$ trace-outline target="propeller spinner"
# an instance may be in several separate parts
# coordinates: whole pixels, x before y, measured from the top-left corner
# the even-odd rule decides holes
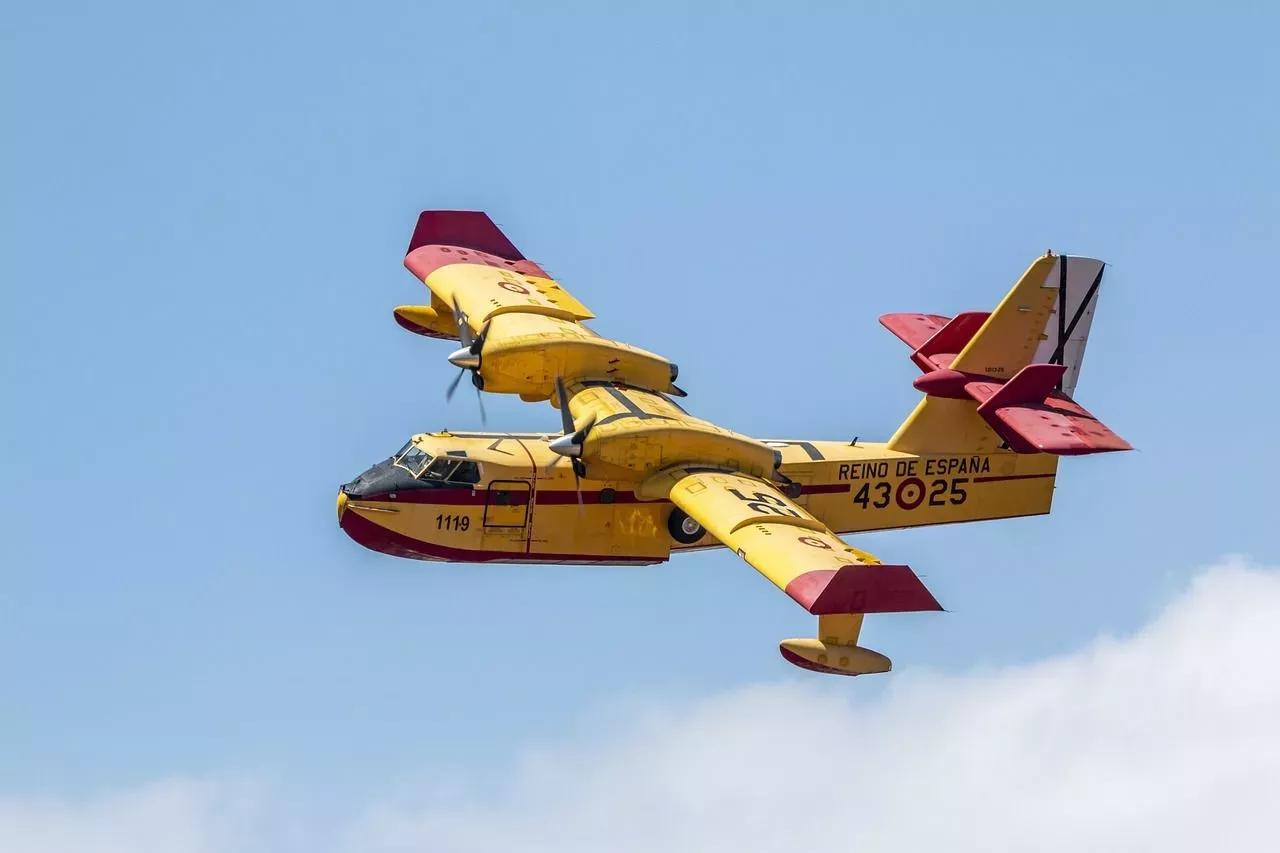
[[[575,480],[575,485],[580,513],[583,504],[580,479],[586,476],[585,464],[581,459],[586,438],[595,419],[588,420],[581,428],[576,428],[569,407],[568,397],[562,377],[557,376],[555,383],[556,396],[561,416],[563,432],[562,436],[550,442],[548,446],[557,456],[548,467],[546,471],[550,472],[562,458],[570,458]]]

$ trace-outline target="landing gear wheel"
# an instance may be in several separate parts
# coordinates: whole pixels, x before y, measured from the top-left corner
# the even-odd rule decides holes
[[[671,536],[676,542],[686,545],[694,544],[704,537],[706,531],[703,526],[679,508],[674,508],[669,516],[667,525]]]

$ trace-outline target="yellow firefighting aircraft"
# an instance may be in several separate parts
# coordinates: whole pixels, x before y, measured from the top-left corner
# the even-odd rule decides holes
[[[466,372],[477,389],[551,403],[561,412],[560,434],[440,432],[415,435],[394,455],[343,486],[337,498],[339,525],[359,544],[390,555],[426,560],[638,565],[666,561],[672,552],[725,545],[818,619],[817,637],[782,641],[784,659],[812,671],[849,675],[890,671],[890,659],[857,644],[864,614],[942,609],[913,571],[849,546],[837,534],[1045,514],[1050,510],[1059,456],[1132,449],[1073,400],[1105,265],[1100,260],[1047,254],[1035,260],[994,311],[943,315],[885,314],[880,322],[911,348],[911,360],[923,371],[913,385],[926,395],[887,442],[753,439],[695,417],[678,404],[677,366],[664,357],[598,335],[585,325],[594,314],[523,255],[482,212],[427,211],[420,215],[404,263],[431,291],[431,304],[395,308],[398,324],[416,333],[460,343],[448,360],[461,369],[447,396]]]

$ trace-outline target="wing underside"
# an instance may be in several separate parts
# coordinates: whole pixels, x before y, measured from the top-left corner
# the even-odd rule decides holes
[[[876,557],[847,545],[825,525],[764,480],[729,472],[691,472],[674,484],[669,499],[812,614],[820,615],[941,610],[936,600],[907,566],[882,564]]]
[[[529,400],[550,398],[556,378],[613,381],[665,393],[676,393],[676,366],[660,356],[621,342],[605,339],[583,324],[596,316],[538,264],[524,256],[482,211],[423,211],[419,219],[403,263],[433,294],[431,306],[402,306],[395,311],[398,323],[411,331],[434,337],[457,337],[471,353],[459,365],[474,371],[477,386],[491,392],[518,394]]]
[[[766,481],[736,473],[687,469],[671,488],[670,500],[810,613],[819,616],[819,638],[784,641],[780,649],[787,660],[805,668],[848,675],[888,671],[889,659],[856,645],[864,613],[935,611],[943,609],[909,566],[884,564],[872,555],[849,546],[822,523]]]

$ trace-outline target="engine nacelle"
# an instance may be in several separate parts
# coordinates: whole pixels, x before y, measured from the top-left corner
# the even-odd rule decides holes
[[[395,308],[394,315],[397,323],[407,330],[428,337],[458,341],[457,322],[449,309],[440,310],[433,306],[406,305]]]

